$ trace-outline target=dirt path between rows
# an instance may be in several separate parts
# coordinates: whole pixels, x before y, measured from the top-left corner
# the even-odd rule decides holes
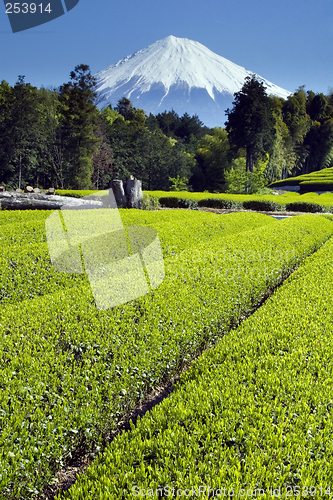
[[[204,211],[221,214],[226,214],[240,212],[260,213],[265,215],[276,216],[288,216],[305,215],[310,213],[308,212],[303,212],[281,211],[261,211],[234,209],[235,210],[229,209],[217,209],[205,207],[198,207],[198,211]],[[157,210],[189,210],[191,209],[175,208],[162,207]],[[317,212],[313,215],[325,215],[321,212]]]

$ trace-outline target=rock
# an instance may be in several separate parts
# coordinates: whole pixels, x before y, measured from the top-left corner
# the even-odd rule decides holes
[[[0,192],[4,192],[5,190],[4,186],[0,186]]]
[[[14,191],[17,193],[23,193],[22,189],[19,189],[19,188]]]
[[[54,195],[55,193],[55,188],[51,187],[48,189],[48,194]]]
[[[35,193],[39,193],[42,191],[38,188],[34,188],[33,191]]]

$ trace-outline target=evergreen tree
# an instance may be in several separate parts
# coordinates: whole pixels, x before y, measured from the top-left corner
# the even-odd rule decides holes
[[[189,143],[193,137],[197,141],[210,131],[199,119],[198,115],[194,115],[191,117],[188,113],[184,113],[180,120],[178,127],[176,128],[175,135],[180,138],[184,140],[185,143]]]
[[[94,104],[96,97],[94,89],[96,82],[95,78],[90,73],[89,66],[81,64],[72,71],[70,75],[70,82],[60,87],[59,99],[62,106],[60,125],[60,135],[62,153],[64,161],[64,170],[65,184],[74,189],[82,189],[91,187],[92,181],[91,179],[93,171],[93,156],[97,153],[100,142],[100,138],[96,137],[98,115],[98,111]]]
[[[6,153],[7,169],[13,172],[12,181],[20,188],[26,183],[33,180],[36,176],[39,155],[42,147],[46,140],[46,136],[45,131],[41,125],[42,118],[41,113],[42,112],[39,92],[37,88],[24,81],[25,76],[19,76],[18,80],[11,92],[7,93],[7,115],[3,123],[4,131],[4,137],[2,138],[6,143],[5,149]]]
[[[107,138],[106,129],[106,124],[102,117],[99,118],[98,125],[99,128],[96,135],[101,141],[98,151],[93,158],[93,168],[92,181],[97,190],[105,189],[109,187],[113,172],[113,154]]]
[[[177,132],[180,126],[180,118],[178,114],[173,110],[171,111],[165,111],[156,115],[157,120],[160,128],[164,134],[170,137],[175,138],[177,137]]]
[[[329,101],[329,97],[326,97],[323,93],[317,94],[307,91],[307,112],[310,118],[310,128],[304,138],[303,147],[307,152],[307,156],[302,166],[301,173],[308,173],[332,166],[333,162],[333,139],[332,134],[333,112],[333,108]]]
[[[297,175],[303,164],[308,154],[307,150],[303,144],[305,137],[310,128],[311,121],[306,109],[307,107],[307,96],[302,86],[295,93],[289,96],[282,106],[283,119],[289,130],[288,143],[287,147],[294,152],[294,166],[292,172],[293,175]],[[283,172],[283,177],[287,176],[289,172]]]
[[[227,131],[219,127],[215,127],[211,135],[206,134],[200,142],[196,157],[199,165],[202,169],[205,179],[205,189],[212,191],[223,191],[225,186],[225,171],[230,168],[230,164],[228,160],[228,155],[230,148]]]
[[[116,110],[103,110],[101,114],[106,122],[106,135],[113,154],[113,174],[115,178],[125,179],[132,175],[142,180],[144,188],[150,190],[162,189],[169,190],[169,177],[188,177],[195,162],[192,155],[187,154],[182,142],[166,136],[158,126],[153,132],[148,128],[152,123],[152,118],[146,116],[143,110],[134,108],[130,101],[122,99],[119,102]],[[119,106],[120,102],[126,106],[128,113],[123,109],[123,105]],[[115,117],[112,113],[119,114]],[[130,119],[125,120],[125,116]]]
[[[3,184],[9,184],[13,176],[14,166],[11,160],[14,147],[10,135],[11,116],[13,101],[13,95],[12,97],[13,90],[9,83],[3,80],[0,85],[0,182]]]
[[[125,120],[130,120],[133,118],[133,114],[135,109],[132,103],[128,98],[124,97],[118,101],[118,104],[116,108],[116,111],[123,116]]]
[[[252,173],[254,170],[254,165],[257,160],[265,157],[266,152],[270,153],[273,145],[275,133],[273,116],[268,95],[263,84],[257,80],[255,74],[251,78],[247,77],[241,90],[234,94],[233,108],[225,110],[228,116],[226,124],[226,128],[229,134],[229,140],[237,149],[242,148],[246,149],[246,169]]]
[[[45,135],[45,139],[40,149],[40,153],[38,159],[38,165],[36,168],[34,185],[40,184],[44,187],[50,187],[55,185],[59,185],[64,188],[62,172],[61,152],[58,147],[58,139],[60,112],[60,106],[57,89],[39,89],[40,109],[40,125]]]
[[[284,101],[284,99],[274,96],[270,96],[273,117],[275,121],[274,125],[275,131],[275,137],[271,154],[270,155],[268,164],[265,172],[265,176],[268,183],[281,179],[283,174],[286,176],[290,175],[295,165],[296,156],[293,150],[288,128],[283,119],[282,108]]]

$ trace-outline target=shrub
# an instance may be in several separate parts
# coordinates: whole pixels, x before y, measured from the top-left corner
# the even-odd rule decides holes
[[[250,201],[245,201],[243,202],[243,206],[245,209],[259,211],[275,211],[282,210],[283,206],[278,203],[272,201],[256,200],[248,200]]]
[[[313,213],[320,212],[322,213],[327,211],[327,209],[323,206],[315,203],[303,202],[293,202],[295,203],[290,203],[286,204],[286,210],[289,211],[295,211]]]
[[[183,208],[196,209],[198,208],[198,204],[195,200],[182,198],[172,197],[163,197],[159,199],[160,204],[165,207],[172,208]]]
[[[195,209],[193,210],[198,209],[198,202],[194,200],[190,199],[187,199],[182,198],[178,199],[178,208],[182,208]]]
[[[159,208],[160,208],[160,204],[158,198],[153,197],[147,194],[143,194],[143,198],[141,200],[141,209],[146,210],[155,210]]]
[[[177,208],[178,206],[178,198],[176,197],[162,197],[158,199],[161,206],[169,208]]]
[[[260,160],[255,168],[254,166],[254,172],[250,172],[246,170],[246,158],[237,158],[232,163],[232,167],[229,171],[225,172],[225,176],[227,187],[226,193],[237,194],[253,194],[264,187],[265,182],[264,177],[264,172],[268,162],[268,156],[265,160]]]
[[[235,202],[231,200],[215,198],[206,198],[208,199],[203,199],[198,201],[198,206],[200,207],[204,207],[220,209],[231,209],[236,208],[236,202]]]
[[[169,182],[170,180],[171,184],[170,190],[173,191],[181,191],[188,190],[188,178],[180,178],[179,174],[177,177],[178,178],[173,178],[169,177]]]

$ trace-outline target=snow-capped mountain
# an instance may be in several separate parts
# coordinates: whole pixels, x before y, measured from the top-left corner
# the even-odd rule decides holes
[[[144,109],[148,113],[156,114],[164,111],[174,109],[180,116],[186,112],[192,115],[197,114],[204,124],[210,127],[223,126],[226,120],[225,110],[232,107],[233,94],[241,89],[247,76],[252,76],[253,73],[216,54],[198,42],[183,38],[169,36],[143,49],[138,51],[95,75],[97,80],[98,104],[100,109],[110,104],[115,107],[120,99],[124,96],[131,100],[135,107]],[[265,85],[267,93],[286,98],[291,93],[257,75],[258,80]]]

